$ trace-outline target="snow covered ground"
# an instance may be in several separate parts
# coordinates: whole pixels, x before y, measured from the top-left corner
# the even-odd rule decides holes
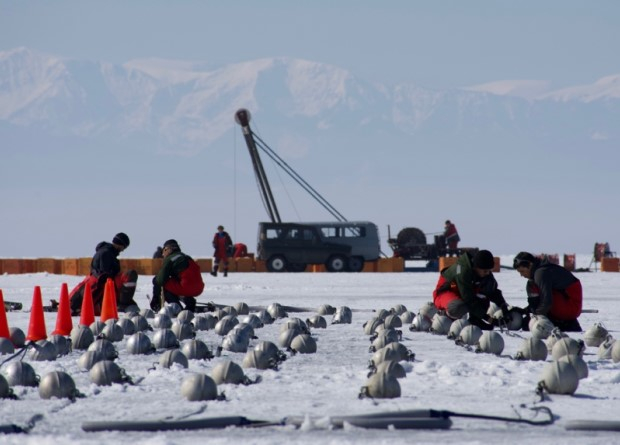
[[[42,400],[36,388],[13,387],[18,400],[0,400],[0,424],[25,425],[36,413],[44,416],[28,434],[0,435],[0,444],[48,444],[57,443],[104,444],[126,442],[137,444],[251,443],[264,444],[295,443],[479,443],[580,443],[618,443],[617,432],[568,431],[564,428],[569,421],[583,419],[620,420],[620,364],[598,358],[597,348],[588,347],[584,356],[590,375],[580,381],[575,395],[548,395],[543,402],[535,392],[545,362],[512,360],[529,332],[504,335],[505,349],[501,356],[472,352],[443,336],[409,331],[408,325],[402,327],[402,343],[415,353],[415,362],[402,362],[408,375],[400,381],[402,396],[394,399],[358,399],[359,390],[367,380],[370,341],[362,326],[376,310],[402,304],[414,313],[430,300],[437,273],[313,274],[241,273],[215,278],[205,274],[206,288],[199,301],[233,305],[242,301],[252,306],[282,305],[315,308],[323,304],[353,308],[352,324],[330,324],[332,316],[326,316],[328,327],[311,331],[318,343],[318,353],[292,355],[275,370],[244,369],[249,378],[263,377],[260,383],[248,386],[220,385],[218,391],[225,394],[226,401],[189,402],[180,395],[181,381],[192,373],[210,374],[212,367],[226,358],[241,364],[245,354],[223,351],[222,356],[208,361],[190,360],[188,370],[176,365],[167,370],[158,364],[160,352],[153,355],[128,355],[125,340],[115,343],[119,356],[116,361],[137,384],[116,384],[106,387],[96,386],[76,363],[83,351],[74,351],[51,362],[29,361],[40,376],[59,369],[70,374],[84,397],[72,402],[66,399]],[[348,426],[337,431],[322,427],[321,417],[420,409],[448,410],[452,412],[543,420],[528,409],[540,406],[550,407],[556,419],[553,425],[539,426],[452,416],[453,426],[447,430],[374,430]],[[198,419],[242,414],[249,419],[278,421],[288,416],[310,416],[301,429],[284,426],[155,432],[83,432],[82,422],[93,421]],[[620,274],[592,272],[577,274],[584,286],[584,308],[600,311],[581,315],[580,321],[584,330],[599,321],[616,337],[620,323]],[[82,277],[45,274],[0,275],[0,284],[5,300],[22,302],[25,310],[7,313],[9,327],[19,327],[27,333],[34,285],[41,286],[44,304],[59,297],[61,284],[67,282],[70,290]],[[503,269],[495,275],[510,304],[523,306],[525,280],[513,271]],[[259,340],[278,342],[280,327],[287,319],[281,319],[256,331]],[[139,277],[136,301],[147,308],[146,295],[151,293],[151,276]],[[222,341],[212,330],[196,333],[213,351]],[[50,335],[56,324],[56,313],[45,313],[47,331]],[[306,321],[315,311],[288,314]],[[577,267],[588,267],[589,257],[583,256]],[[583,339],[582,332],[572,336]],[[506,257],[501,264],[510,264]]]

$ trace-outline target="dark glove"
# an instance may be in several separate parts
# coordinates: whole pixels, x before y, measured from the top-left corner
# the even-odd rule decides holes
[[[524,308],[516,307],[512,306],[511,311],[513,311],[522,315],[525,315],[529,313],[530,312],[529,307]]]
[[[540,297],[538,296],[534,297],[528,297],[528,311],[533,313],[540,304]]]
[[[507,304],[505,303],[500,307],[502,314],[502,318],[508,319],[511,318],[510,311]]]
[[[493,320],[493,325],[502,328],[507,328],[512,322],[512,318],[513,314],[512,312],[507,310],[505,312],[502,308],[502,313],[503,315],[499,318]]]
[[[491,321],[492,326],[497,327],[503,327],[507,325],[506,320],[506,318],[502,317],[498,318],[493,318]]]

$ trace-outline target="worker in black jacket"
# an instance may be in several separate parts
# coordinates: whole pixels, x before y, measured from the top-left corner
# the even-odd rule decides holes
[[[528,305],[522,312],[546,316],[559,328],[563,331],[581,331],[581,327],[577,319],[582,311],[582,303],[583,299],[581,282],[569,271],[563,267],[535,257],[530,252],[520,252],[514,259],[513,266],[524,278],[528,279],[526,286]]]
[[[92,259],[90,275],[77,285],[70,294],[70,302],[72,315],[80,315],[85,286],[89,284],[91,288],[95,315],[100,315],[103,300],[106,280],[110,278],[114,281],[118,309],[122,311],[129,306],[137,306],[133,298],[135,292],[138,274],[134,269],[122,273],[118,257],[130,244],[129,238],[125,233],[121,232],[115,235],[111,243],[103,241],[97,244],[95,253]]]

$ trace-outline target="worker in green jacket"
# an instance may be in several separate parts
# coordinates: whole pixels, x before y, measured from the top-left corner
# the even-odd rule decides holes
[[[170,239],[164,243],[162,253],[164,260],[160,270],[153,280],[153,297],[151,300],[151,308],[156,311],[161,308],[161,293],[163,292],[165,302],[170,303],[179,303],[186,309],[193,311],[196,309],[196,298],[204,291],[204,284],[199,266],[192,258],[182,252],[179,245],[176,240]]]
[[[437,309],[444,311],[451,319],[459,319],[469,313],[469,322],[485,330],[493,330],[493,324],[497,323],[487,312],[491,302],[495,303],[502,311],[507,318],[508,314],[508,306],[494,277],[492,271],[495,265],[493,256],[489,250],[480,250],[473,255],[467,251],[460,255],[456,263],[442,270],[437,284],[433,294],[433,301]]]

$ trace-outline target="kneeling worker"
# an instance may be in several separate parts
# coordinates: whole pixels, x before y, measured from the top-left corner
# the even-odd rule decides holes
[[[469,313],[469,322],[485,330],[492,330],[494,324],[499,323],[487,314],[491,301],[501,308],[504,318],[509,317],[509,308],[495,279],[492,272],[495,265],[493,256],[489,250],[480,250],[474,255],[468,252],[461,254],[456,263],[442,270],[437,284],[433,294],[433,301],[437,309],[445,311],[446,315],[453,319],[458,319]]]
[[[84,292],[87,285],[91,289],[95,315],[100,316],[103,302],[105,286],[108,279],[113,279],[116,292],[118,309],[123,311],[130,306],[137,306],[134,297],[138,275],[135,270],[121,271],[121,265],[118,257],[130,244],[129,236],[121,232],[114,236],[111,243],[103,241],[97,244],[95,253],[92,259],[90,267],[90,275],[77,285],[70,294],[70,303],[72,315],[80,315],[83,302]]]
[[[582,287],[580,281],[569,271],[563,267],[535,257],[530,252],[520,252],[514,259],[513,267],[519,272],[521,276],[527,279],[526,289],[528,300],[528,305],[522,312],[547,316],[561,331],[574,332],[581,331],[581,327],[577,319],[582,311]]]
[[[162,267],[153,280],[153,297],[151,301],[151,307],[154,311],[158,311],[161,307],[161,293],[163,288],[165,302],[170,303],[175,302],[184,305],[184,308],[193,311],[196,309],[196,302],[195,298],[203,292],[204,288],[204,284],[198,264],[189,256],[181,252],[181,250],[176,240],[170,239],[164,243],[162,253],[164,259]]]

